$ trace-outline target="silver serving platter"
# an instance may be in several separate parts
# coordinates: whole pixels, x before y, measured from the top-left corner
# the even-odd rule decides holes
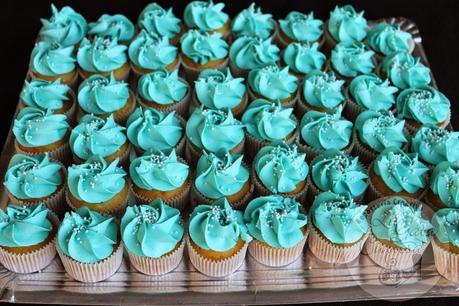
[[[431,246],[429,247],[420,262],[412,270],[395,272],[385,270],[375,265],[367,255],[363,254],[353,262],[345,265],[326,264],[315,258],[307,248],[304,255],[294,263],[282,268],[270,268],[257,263],[249,254],[240,269],[228,277],[216,279],[205,276],[195,270],[189,262],[186,255],[176,270],[164,276],[147,276],[135,271],[126,259],[116,274],[105,281],[93,284],[86,284],[75,281],[66,274],[58,257],[46,268],[40,272],[29,274],[18,274],[11,272],[0,266],[0,302],[59,304],[123,305],[210,304],[276,304],[371,300],[377,299],[400,300],[421,297],[438,297],[459,296],[459,285],[450,282],[439,275],[434,264]],[[411,33],[415,41],[414,55],[421,57],[424,64],[428,65],[419,30],[415,23],[408,19],[399,17],[384,19],[390,23],[399,22],[404,30]],[[14,153],[11,128],[3,148],[0,163],[0,178],[4,176],[9,159]],[[0,189],[0,207],[4,208],[7,204],[7,197],[2,183]]]

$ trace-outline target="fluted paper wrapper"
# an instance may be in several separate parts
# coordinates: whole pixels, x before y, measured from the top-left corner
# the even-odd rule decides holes
[[[187,183],[187,186],[183,192],[175,197],[164,201],[166,204],[172,207],[177,209],[183,213],[188,206],[189,201],[190,203],[190,187],[192,180],[190,176]],[[143,197],[137,194],[134,190],[131,184],[131,192],[134,196],[135,200],[137,204],[146,204],[151,202],[156,199]]]
[[[69,144],[67,143],[51,151],[37,152],[32,152],[34,153],[23,151],[19,146],[17,140],[14,140],[14,145],[16,153],[19,153],[24,154],[30,156],[35,156],[47,152],[50,159],[58,160],[59,161],[65,164],[66,164],[70,161],[71,157],[71,152]]]
[[[180,67],[184,68],[182,70],[185,75],[185,77],[189,83],[194,84],[194,82],[198,77],[201,72],[206,69],[211,69],[222,70],[227,67],[229,62],[229,58],[227,56],[224,61],[218,65],[214,67],[204,68],[195,68],[187,65],[185,61],[181,60],[182,66]]]
[[[189,164],[193,165],[193,166],[197,164],[198,161],[202,154],[203,149],[198,148],[194,145],[193,145],[191,141],[187,139],[186,141],[185,150],[185,158]],[[243,154],[244,152],[245,144],[246,142],[244,138],[243,138],[241,142],[238,144],[232,149],[230,150],[231,154]]]
[[[447,279],[459,284],[459,255],[446,250],[436,243],[435,239],[431,239],[432,244],[434,257],[435,265],[439,273],[440,274]]]
[[[256,196],[267,196],[272,195],[275,194],[265,187],[259,178],[254,169],[254,166],[252,165],[251,175],[254,183],[254,192]],[[277,193],[283,197],[287,197],[295,199],[298,202],[303,203],[306,197],[306,191],[307,193],[308,186],[307,181],[305,185],[299,192],[294,193],[290,192],[284,193]]]

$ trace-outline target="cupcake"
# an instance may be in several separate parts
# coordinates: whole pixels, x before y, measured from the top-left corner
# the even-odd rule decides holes
[[[236,271],[243,263],[246,253],[248,244],[253,238],[247,233],[247,228],[243,221],[243,214],[239,211],[233,209],[224,197],[211,205],[200,205],[195,207],[190,217],[189,224],[189,236],[187,244],[190,260],[195,269],[204,274],[213,277],[221,277],[226,276]]]
[[[47,153],[31,156],[20,154],[16,154],[11,158],[6,171],[3,184],[6,188],[6,192],[11,203],[15,205],[27,206],[28,207],[40,203],[45,207],[50,209],[59,215],[64,211],[64,188],[66,180],[66,168],[59,162],[50,160]]]
[[[353,124],[341,116],[343,107],[341,105],[336,107],[334,112],[330,113],[326,113],[312,110],[305,113],[301,121],[300,127],[300,136],[297,142],[302,152],[306,152],[310,161],[325,150],[330,149],[337,149],[349,153],[353,150],[354,143],[351,139]]]
[[[189,84],[183,79],[178,76],[178,69],[171,72],[162,69],[144,75],[139,79],[137,89],[138,91],[137,100],[140,105],[146,108],[154,108],[160,111],[168,113],[174,111],[184,118],[188,116],[188,111],[190,95],[191,90]]]
[[[286,197],[290,197],[299,201],[303,201],[307,188],[307,178],[309,167],[306,161],[306,154],[298,152],[296,145],[288,145],[283,142],[275,142],[261,148],[255,156],[252,166],[252,177],[254,181],[255,189],[255,193],[260,196],[264,196],[274,194],[279,194]]]
[[[368,186],[367,180],[368,178],[367,170],[359,162],[359,157],[351,157],[344,153],[335,149],[328,149],[315,158],[312,162],[312,167],[310,177],[310,190],[309,194],[311,203],[321,192],[328,191],[338,194],[348,193],[351,198],[358,203],[362,202],[366,190]]]
[[[41,204],[37,204],[29,207],[8,205],[4,211],[0,209],[0,263],[7,269],[16,273],[30,273],[40,271],[50,264],[56,254],[56,249],[54,244],[59,220],[57,216],[51,212]]]
[[[403,52],[410,53],[414,50],[415,44],[414,40],[411,34],[401,29],[401,25],[397,23],[393,24],[389,24],[385,22],[382,22],[371,28],[367,35],[365,42],[372,50],[376,52],[376,56],[381,60],[386,56],[390,55],[394,53]]]
[[[173,111],[169,113],[164,113],[152,108],[146,108],[138,107],[127,120],[127,136],[130,142],[134,147],[138,155],[141,155],[150,149],[154,149],[162,151],[169,150],[174,148],[180,156],[184,153],[185,143],[185,139],[183,131],[185,127],[185,120]]]
[[[418,87],[430,84],[431,82],[430,69],[422,64],[419,57],[415,57],[405,52],[398,52],[386,56],[379,67],[379,73],[381,78],[387,78],[396,86],[401,89],[404,89],[412,87]]]
[[[399,196],[408,198],[419,199],[423,196],[427,182],[429,169],[421,162],[418,159],[418,155],[406,153],[400,149],[395,147],[388,147],[380,153],[376,160],[371,163],[369,167],[369,189],[368,198],[371,200],[387,196]]]
[[[192,202],[195,204],[211,204],[216,200],[225,197],[232,207],[239,209],[244,208],[247,204],[251,197],[253,192],[253,185],[247,167],[243,162],[243,155],[231,154],[227,154],[220,156],[210,153],[204,153],[200,158],[197,164],[195,181],[192,187]]]
[[[334,10],[330,12],[330,16],[324,27],[325,29],[325,37],[327,46],[331,51],[337,44],[342,42],[347,43],[351,43],[360,42],[364,40],[367,34],[368,28],[367,20],[365,19],[363,11],[357,12],[352,5],[345,5],[341,7],[336,6]]]
[[[159,198],[150,203],[139,205],[129,206],[121,221],[121,237],[128,254],[130,262],[135,269],[142,273],[149,275],[161,275],[169,272],[176,268],[182,259],[185,242],[184,235],[184,230],[180,214],[178,210],[167,205]]]
[[[115,274],[122,262],[123,252],[123,246],[120,240],[118,230],[118,226],[113,217],[108,217],[100,214],[85,207],[81,207],[75,212],[68,212],[59,227],[56,242],[56,248],[65,270],[71,277],[80,282],[91,283],[102,281]]]
[[[351,262],[359,256],[363,248],[368,236],[368,223],[365,214],[366,205],[359,205],[354,201],[349,193],[338,194],[331,192],[323,192],[316,197],[312,205],[310,212],[309,233],[308,242],[311,252],[319,259],[324,262],[336,264],[343,264]]]
[[[206,69],[224,69],[228,64],[228,43],[222,38],[222,34],[217,32],[212,34],[197,30],[189,30],[180,38],[181,50],[181,58],[184,72],[188,81],[191,82],[196,80],[200,72]]]
[[[263,14],[260,7],[256,8],[255,3],[251,3],[249,7],[243,10],[237,14],[232,23],[231,30],[235,37],[248,36],[258,36],[264,40],[270,38],[274,40],[277,39],[278,28],[277,24],[273,18],[271,14]]]
[[[104,14],[95,22],[89,23],[89,27],[87,33],[89,37],[95,36],[107,38],[107,37],[112,39],[115,38],[121,43],[125,44],[132,40],[134,36],[135,32],[135,28],[132,22],[125,16],[121,14],[110,15],[108,14]]]
[[[182,211],[186,208],[188,201],[191,178],[189,167],[185,161],[181,158],[176,156],[174,149],[167,151],[147,151],[144,155],[132,160],[129,169],[130,176],[132,181],[131,189],[135,197],[138,204],[147,203],[159,198],[167,204]]]
[[[407,128],[413,133],[417,131],[422,125],[431,124],[444,128],[450,123],[451,109],[451,105],[449,99],[442,93],[432,87],[426,86],[421,86],[417,88],[408,88],[402,91],[397,98],[396,105],[398,115],[406,120]]]
[[[80,69],[79,70],[80,76],[85,79],[95,74],[99,74],[103,76],[107,76],[112,73],[117,80],[122,80],[127,81],[130,70],[129,64],[126,52],[128,46],[119,43],[117,38],[103,37],[95,36],[92,41],[91,41],[86,38],[83,39],[78,49],[77,56],[77,61]]]
[[[68,171],[66,198],[67,203],[75,212],[81,207],[85,207],[89,208],[93,211],[107,215],[113,215],[120,217],[123,215],[128,198],[129,192],[129,183],[125,177],[126,173],[122,168],[118,166],[119,160],[117,157],[111,164],[98,155],[94,155],[82,164],[69,166]]]
[[[366,110],[358,115],[355,121],[355,127],[353,132],[354,144],[354,152],[359,156],[361,161],[367,165],[377,158],[380,152],[389,147],[394,147],[403,149],[407,148],[410,137],[408,131],[405,127],[405,121],[394,116],[392,112],[385,110],[380,110],[376,111],[372,110]]]
[[[290,68],[290,73],[294,74],[298,78],[302,79],[308,75],[315,70],[322,70],[326,62],[326,57],[323,53],[318,50],[319,45],[318,43],[308,44],[295,42],[288,45],[284,51],[282,55],[283,63]]]
[[[190,163],[196,163],[203,151],[221,154],[230,153],[241,154],[244,150],[244,124],[234,118],[231,110],[214,110],[201,107],[196,109],[190,117],[186,125],[186,135],[187,139],[186,146],[186,155]]]
[[[282,46],[285,47],[293,42],[303,43],[307,45],[316,43],[320,46],[323,42],[323,21],[314,18],[314,13],[304,14],[297,11],[291,11],[286,17],[285,19],[279,19],[279,25],[280,29],[279,34],[279,40]]]
[[[12,130],[15,137],[14,145],[16,152],[32,156],[37,154],[48,153],[51,158],[65,163],[70,155],[68,141],[70,133],[70,128],[66,116],[62,114],[53,114],[50,109],[46,110],[30,107],[24,107],[18,114],[14,121]]]
[[[369,210],[368,219],[371,225],[371,231],[365,247],[367,253],[374,262],[385,269],[396,270],[410,269],[420,260],[423,253],[430,241],[430,232],[432,226],[423,214],[423,203],[412,199],[408,200],[398,197],[386,197],[369,203]]]
[[[78,95],[78,100],[79,108],[77,112],[77,119],[79,120],[86,114],[93,114],[103,118],[110,117],[111,113],[116,121],[124,124],[128,117],[135,107],[135,96],[129,89],[127,83],[116,80],[113,73],[107,76],[97,75],[93,75],[84,80],[79,86]]]
[[[433,171],[430,180],[430,187],[424,197],[424,201],[430,206],[435,209],[444,208],[459,208],[459,165],[446,161],[445,161],[438,164]]]
[[[375,67],[373,56],[374,56],[374,52],[366,49],[366,46],[360,42],[355,42],[351,43],[341,42],[331,51],[331,67],[339,77],[347,81],[350,81],[358,75],[372,73]]]
[[[285,198],[277,194],[253,199],[245,210],[244,215],[244,221],[250,234],[254,239],[250,242],[248,250],[251,255],[259,262],[267,266],[276,267],[289,265],[300,257],[304,248],[308,234],[307,225],[307,217],[302,211],[301,204],[290,198]]]
[[[194,109],[203,105],[207,108],[217,110],[221,110],[229,108],[235,117],[241,116],[248,103],[248,96],[246,91],[246,87],[244,83],[244,79],[239,77],[235,78],[232,76],[229,67],[225,71],[221,71],[213,69],[207,69],[202,71],[195,82],[194,91],[192,98],[192,104],[190,108],[190,115],[194,110]]]
[[[154,34],[161,37],[167,37],[172,45],[178,45],[182,30],[183,27],[179,18],[176,17],[172,11],[172,8],[165,9],[156,3],[150,3],[143,9],[138,18],[137,25],[138,28],[145,31],[150,34]]]
[[[295,76],[289,73],[289,67],[287,66],[281,69],[276,65],[270,65],[260,68],[251,70],[248,76],[248,88],[249,98],[252,100],[263,98],[271,101],[278,100],[281,102],[283,107],[294,107],[297,101],[298,78]]]
[[[225,40],[229,35],[231,30],[231,21],[228,15],[222,11],[225,6],[222,2],[214,4],[213,1],[192,1],[185,7],[184,14],[184,22],[188,29],[195,29],[206,32],[211,34],[216,33],[220,33]]]

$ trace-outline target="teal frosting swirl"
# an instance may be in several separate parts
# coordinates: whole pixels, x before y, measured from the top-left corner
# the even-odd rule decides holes
[[[212,153],[208,154],[204,153],[200,158],[197,165],[195,185],[198,191],[210,199],[220,199],[218,198],[234,195],[240,191],[249,178],[249,172],[242,163],[243,155],[226,154],[220,157]]]
[[[417,87],[427,85],[431,82],[430,69],[422,64],[419,57],[415,57],[405,52],[399,52],[386,56],[381,65],[381,70],[390,80],[396,87],[403,89],[411,87]]]
[[[86,38],[83,39],[77,53],[77,61],[79,66],[84,70],[90,72],[106,72],[115,70],[123,66],[127,61],[127,53],[126,55],[127,46],[118,44],[117,38],[101,37],[97,36],[91,41]]]
[[[137,23],[140,28],[145,30],[149,33],[155,34],[159,36],[166,37],[170,39],[179,34],[181,30],[180,19],[175,16],[172,11],[172,7],[166,10],[156,3],[149,3],[143,10],[140,14]]]
[[[51,109],[53,110],[60,109],[64,106],[64,102],[69,101],[70,86],[61,83],[60,79],[53,81],[47,81],[39,79],[34,79],[30,81],[25,81],[23,90],[21,92],[20,97],[24,104],[27,106],[44,109]]]
[[[192,240],[196,245],[205,250],[211,250],[219,252],[224,252],[234,247],[240,238],[247,243],[252,240],[243,221],[243,216],[241,212],[233,209],[224,197],[210,205],[199,205],[195,207],[190,217],[189,224],[189,234]]]
[[[187,26],[191,28],[196,28],[203,31],[210,31],[219,29],[223,27],[229,19],[228,15],[222,11],[225,5],[224,3],[220,3],[214,4],[212,0],[207,1],[193,1],[189,3],[186,7],[184,11],[184,21]]]
[[[405,121],[394,116],[392,112],[385,110],[374,111],[372,110],[368,110],[361,113],[356,119],[355,124],[355,128],[361,141],[377,152],[380,152],[389,147],[402,148],[408,141],[405,135],[404,130]]]
[[[396,105],[398,114],[404,118],[413,119],[422,124],[437,124],[446,121],[450,113],[451,105],[449,99],[444,94],[430,86],[421,86],[418,88],[408,88],[402,91],[397,98]]]
[[[433,228],[429,221],[423,218],[422,213],[422,206],[412,207],[405,199],[398,197],[393,197],[384,201],[373,213],[371,217],[371,223],[372,233],[379,239],[390,241],[402,248],[413,250],[420,249],[422,246],[430,241],[430,230]]]
[[[245,125],[248,133],[255,138],[261,140],[269,141],[282,140],[295,130],[297,124],[296,120],[292,119],[293,115],[292,116],[293,108],[283,108],[279,101],[272,102],[264,99],[255,99],[248,107],[242,117],[242,121]]]
[[[200,103],[209,108],[214,109],[234,108],[242,101],[246,92],[246,88],[243,78],[235,78],[232,76],[229,68],[227,68],[226,73],[218,70],[210,69],[203,70],[195,82],[195,89],[196,95]]]
[[[130,95],[127,82],[117,81],[112,72],[110,75],[105,77],[97,74],[93,75],[86,79],[80,84],[77,97],[79,105],[85,112],[99,115],[114,112],[124,107],[128,101]]]
[[[389,24],[385,22],[382,22],[372,28],[368,33],[366,39],[366,43],[375,51],[385,55],[389,55],[396,52],[410,52],[410,42],[412,42],[412,38],[411,34],[400,29],[400,24]]]
[[[6,212],[0,209],[0,246],[9,247],[23,247],[36,245],[44,241],[49,235],[52,229],[52,224],[48,218],[48,209],[41,204],[27,207],[23,206],[8,205],[6,208]]]
[[[30,60],[30,67],[32,71],[47,76],[54,76],[68,73],[74,71],[76,68],[76,60],[74,54],[73,55],[74,46],[63,47],[59,43],[53,42],[42,41],[37,43],[33,49]]]
[[[80,159],[86,160],[94,155],[99,155],[102,157],[106,157],[115,153],[125,144],[127,140],[126,136],[123,132],[125,128],[117,124],[114,119],[113,115],[111,115],[106,119],[97,117],[93,115],[84,115],[81,119],[79,124],[71,131],[69,141],[70,147],[73,153]]]
[[[185,97],[189,89],[189,85],[178,77],[178,68],[170,73],[163,69],[143,75],[138,82],[138,91],[141,97],[147,100],[163,105],[171,104],[182,101]]]
[[[309,167],[306,162],[306,154],[298,152],[296,145],[288,145],[283,142],[275,142],[261,148],[258,152],[254,160],[254,169],[259,179],[267,189],[273,193],[284,193],[294,191],[299,183],[303,182],[306,178],[309,170]]]
[[[62,166],[56,162],[50,161],[47,153],[38,155],[32,156],[21,154],[14,154],[10,161],[4,179],[3,183],[11,194],[18,199],[34,199],[47,197],[53,194],[63,182],[63,178],[61,174]]]
[[[274,248],[291,248],[295,246],[304,239],[304,234],[303,229],[307,223],[307,216],[301,211],[301,204],[290,198],[277,195],[254,198],[248,205],[244,212],[244,220],[247,226],[249,233],[257,240],[265,243]]]
[[[455,131],[448,131],[438,126],[429,124],[421,127],[413,138],[411,146],[413,152],[417,153],[421,159],[430,164],[436,165],[443,161],[447,161],[459,164],[459,132]]]
[[[331,54],[331,62],[335,70],[341,75],[345,77],[354,77],[360,74],[368,74],[372,72],[375,67],[373,61],[374,52],[366,49],[365,44],[357,42],[355,43],[340,43],[336,45]]]
[[[430,179],[430,187],[433,193],[438,196],[445,205],[452,208],[459,208],[459,165],[455,164],[445,161],[437,165],[434,170]]]
[[[287,15],[285,19],[279,20],[280,28],[285,35],[294,41],[303,42],[314,42],[319,40],[323,33],[322,27],[323,21],[314,18],[314,13],[304,14],[300,12],[296,11],[292,11]]]
[[[162,36],[158,36],[155,34],[149,34],[144,30],[142,30],[129,45],[128,53],[130,61],[137,66],[143,69],[156,70],[165,68],[176,60],[178,55],[178,50],[176,46],[171,45],[166,37]]]
[[[238,120],[234,118],[231,110],[224,111],[201,108],[196,108],[186,124],[186,134],[188,139],[196,146],[209,152],[224,154],[237,146],[244,138],[244,125]]]
[[[42,27],[40,30],[40,34],[45,40],[58,42],[65,46],[72,46],[78,43],[86,34],[88,27],[87,23],[83,16],[76,12],[70,6],[64,6],[60,11],[51,3],[52,16],[48,19],[41,19]]]
[[[260,7],[256,8],[253,2],[249,7],[241,11],[234,19],[232,25],[232,32],[237,36],[251,36],[256,35],[264,39],[268,38],[272,33],[274,29],[273,19],[271,14],[266,14],[262,13]]]
[[[122,168],[118,166],[119,161],[118,157],[110,164],[101,157],[97,155],[94,155],[81,165],[73,165],[68,168],[68,175],[67,184],[70,192],[77,200],[89,203],[101,203],[110,200],[116,195],[125,187],[126,181],[125,177],[126,173]]]
[[[108,257],[114,252],[114,248],[119,239],[118,234],[118,227],[113,217],[107,217],[85,207],[81,207],[75,212],[67,212],[58,230],[56,242],[57,248],[66,255],[79,262],[86,263],[96,263]]]
[[[338,80],[332,71],[323,72],[318,70],[313,70],[304,78],[303,95],[306,102],[311,105],[320,108],[332,109],[345,100],[343,93],[344,80]]]
[[[401,149],[393,147],[389,147],[380,153],[374,163],[374,168],[375,174],[379,176],[392,191],[396,192],[400,192],[404,191],[410,193],[415,193],[420,189],[425,187],[427,174],[429,170],[425,165],[418,160],[417,154],[409,154],[402,151]]]
[[[67,121],[67,116],[62,114],[53,114],[51,109],[43,110],[31,107],[26,107],[20,111],[17,117],[14,121],[13,128],[13,132],[19,144],[25,147],[30,147],[45,146],[62,140],[67,133],[70,127]]]
[[[184,235],[184,229],[180,217],[180,211],[165,204],[161,199],[157,199],[148,204],[140,205],[128,206],[124,215],[121,221],[121,234],[124,244],[129,251],[139,256],[154,258],[158,258],[174,250],[179,242],[181,241]]]
[[[315,70],[321,70],[324,65],[326,60],[326,56],[322,52],[318,51],[319,43],[314,43],[311,45],[300,43],[292,43],[288,45],[283,54],[283,59],[286,64],[294,71],[298,73],[304,74],[308,74]]]
[[[249,70],[260,68],[270,64],[275,64],[279,59],[279,55],[280,49],[274,44],[272,42],[270,38],[264,40],[257,36],[241,36],[233,42],[229,51],[229,56],[231,63],[240,69]]]
[[[350,194],[346,192],[341,194],[337,194],[332,192],[323,192],[316,197],[312,205],[311,212],[312,223],[329,241],[335,244],[344,244],[355,243],[365,235],[369,227],[365,214],[366,205],[360,205],[355,202]]]
[[[144,150],[155,149],[163,151],[175,147],[182,137],[183,133],[183,129],[179,120],[174,111],[166,114],[151,108],[144,109],[139,106],[130,116],[127,121],[127,136],[130,142],[138,148]]]
[[[355,102],[366,109],[375,110],[381,110],[379,109],[390,110],[395,103],[395,94],[398,90],[398,88],[389,85],[389,81],[387,79],[383,81],[379,77],[374,74],[369,74],[367,75],[362,75],[358,76],[352,80],[349,86],[349,91]]]
[[[216,33],[210,34],[206,32],[201,32],[197,30],[189,30],[180,38],[181,48],[182,54],[194,61],[196,63],[203,65],[209,63],[207,62],[223,59],[228,56],[228,46],[227,42],[223,39],[221,33]]]
[[[362,41],[366,37],[367,33],[368,26],[367,21],[364,17],[364,11],[356,12],[354,8],[350,5],[346,5],[341,7],[336,6],[334,10],[330,13],[330,17],[328,23],[328,30],[332,37],[339,42],[343,42],[352,43],[358,41]]]
[[[353,123],[340,116],[341,115],[343,107],[340,104],[333,113],[327,113],[315,111],[309,111],[305,113],[301,121],[301,136],[305,143],[310,146],[317,149],[329,149],[333,148],[338,149],[343,149],[349,145],[352,133]]]
[[[181,162],[177,157],[174,148],[167,153],[160,151],[148,151],[142,156],[132,160],[129,169],[130,176],[134,184],[139,187],[146,190],[152,190],[169,191],[174,190],[182,186],[186,180],[189,174],[189,166]]]
[[[89,27],[88,34],[103,37],[117,38],[119,42],[120,41],[128,41],[132,39],[135,33],[135,28],[133,24],[126,16],[119,14],[111,15],[107,14],[103,14],[96,22],[89,23]]]
[[[270,100],[283,99],[288,98],[295,94],[298,87],[297,82],[298,78],[288,72],[289,67],[287,66],[281,70],[277,65],[269,65],[261,68],[251,70],[248,76],[248,84],[254,92]]]
[[[432,220],[433,230],[437,239],[441,242],[447,244],[451,244],[456,247],[459,247],[459,210],[451,208],[445,208],[437,211]]]

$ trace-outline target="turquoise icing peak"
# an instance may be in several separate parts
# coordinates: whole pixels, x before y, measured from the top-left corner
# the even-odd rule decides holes
[[[363,15],[364,15],[364,11],[356,12],[354,8],[350,5],[346,5],[341,7],[336,6],[334,10],[330,13],[330,17],[328,23],[328,30],[332,37],[339,42],[346,42],[353,43],[351,42],[362,41],[366,37],[368,28],[367,22]]]
[[[313,70],[304,78],[303,97],[306,103],[318,108],[333,109],[345,100],[343,93],[344,80],[338,80],[332,70],[325,72],[317,70]]]
[[[367,50],[364,44],[359,42],[349,43],[344,43],[344,42],[336,45],[335,49],[332,50],[331,57],[331,63],[334,69],[341,75],[345,77],[355,77],[360,74],[368,74],[372,72],[375,66],[373,60],[374,52],[370,50]]]
[[[30,67],[32,71],[47,76],[54,76],[69,73],[75,70],[76,66],[76,60],[73,53],[74,47],[73,45],[65,47],[56,42],[41,41],[36,44],[32,51],[30,61]]]
[[[253,2],[249,7],[241,11],[234,19],[232,25],[232,32],[237,36],[249,36],[256,35],[264,39],[268,38],[274,30],[274,26],[272,16],[271,14],[266,14],[262,13],[260,7],[256,8]]]
[[[172,104],[175,102],[179,102],[183,100],[190,89],[188,83],[179,78],[177,69],[169,73],[167,70],[162,69],[143,75],[138,82],[138,91],[140,96],[145,99],[162,105]]]
[[[437,239],[441,242],[447,244],[451,244],[456,247],[459,247],[459,210],[450,208],[445,208],[437,211],[432,220],[433,230]]]
[[[417,87],[427,85],[431,82],[430,69],[422,64],[419,57],[415,57],[405,52],[399,52],[386,56],[381,65],[381,70],[390,80],[396,87],[403,89],[411,87]]]
[[[83,39],[79,47],[77,54],[77,61],[79,66],[84,70],[90,72],[107,72],[115,70],[123,66],[127,61],[127,56],[126,51],[128,47],[124,45],[120,45],[117,38],[101,37],[97,36],[91,41],[86,38]]]
[[[53,81],[47,81],[39,79],[34,79],[30,81],[25,81],[23,89],[20,95],[21,99],[25,105],[37,108],[46,109],[50,109],[55,110],[63,108],[65,102],[69,100],[70,86],[61,83],[60,79]]]
[[[184,21],[187,26],[191,28],[196,28],[203,31],[209,31],[216,30],[221,28],[228,22],[229,18],[227,14],[222,11],[225,6],[225,3],[218,3],[214,4],[212,0],[207,1],[193,1],[188,4],[185,9],[184,14]]]
[[[126,16],[119,14],[111,15],[107,14],[103,14],[97,21],[89,24],[88,34],[103,37],[117,38],[119,42],[120,41],[128,41],[132,39],[135,33],[135,28],[133,24]]]
[[[377,110],[388,110],[392,108],[395,103],[395,95],[398,90],[396,87],[389,85],[389,81],[387,79],[383,81],[379,77],[374,74],[364,75],[358,76],[352,80],[349,86],[349,92],[356,103],[366,109]]]
[[[291,74],[289,74],[289,67],[287,66],[281,69],[276,65],[267,65],[266,67],[250,70],[248,77],[248,83],[253,92],[266,98],[272,100],[289,98],[295,94],[299,84],[297,82],[298,78]]]
[[[189,30],[180,39],[182,54],[196,63],[204,65],[211,61],[220,60],[226,58],[228,54],[228,45],[220,33],[215,33],[211,34],[197,30]]]
[[[413,43],[411,34],[400,29],[400,24],[389,24],[385,22],[382,22],[372,28],[368,33],[366,40],[367,44],[375,51],[385,55],[389,55],[395,52],[410,52],[410,43]]]
[[[231,64],[236,66],[238,69],[249,70],[263,67],[270,64],[275,64],[279,59],[279,55],[280,49],[272,42],[271,38],[263,39],[257,36],[241,36],[233,42],[229,51],[229,56]]]
[[[459,132],[455,131],[448,131],[435,125],[429,124],[421,127],[413,138],[411,146],[413,152],[418,153],[420,158],[430,164],[439,164],[440,162],[447,161],[459,164]]]
[[[137,24],[138,24],[139,28],[146,30],[149,33],[155,34],[163,37],[172,38],[179,34],[181,30],[181,23],[180,19],[175,16],[172,11],[172,8],[165,9],[158,4],[154,2],[147,5],[142,11],[139,16]]]
[[[287,15],[285,19],[279,20],[280,28],[285,35],[292,40],[300,42],[305,42],[309,43],[318,41],[321,37],[323,33],[322,27],[323,23],[321,20],[314,18],[314,13],[304,14],[300,12],[296,11],[292,11]]]
[[[294,71],[298,73],[304,74],[308,74],[315,70],[321,70],[324,65],[326,61],[326,57],[323,53],[318,50],[319,46],[318,42],[311,45],[300,43],[292,43],[288,45],[283,54],[283,59],[286,64]]]
[[[442,162],[436,166],[431,176],[430,181],[430,188],[433,193],[438,196],[443,203],[448,207],[455,208],[459,208],[459,165],[455,164],[446,161]]]

